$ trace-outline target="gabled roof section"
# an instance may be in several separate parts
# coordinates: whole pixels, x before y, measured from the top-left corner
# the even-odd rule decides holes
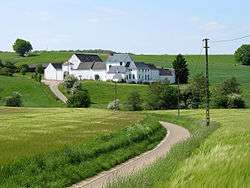
[[[126,72],[126,67],[122,66],[111,66],[109,69],[108,73],[112,74],[123,73],[125,74]]]
[[[105,64],[101,62],[95,62],[93,66],[92,67],[93,70],[106,70],[106,64]]]
[[[60,63],[51,63],[54,68],[58,70],[58,69],[62,69],[62,64]]]
[[[97,55],[93,54],[75,54],[80,61],[83,62],[102,62],[101,58]]]
[[[77,69],[78,70],[88,70],[92,69],[92,68],[94,64],[94,62],[83,62],[81,63],[80,63]]]
[[[107,62],[115,63],[119,62],[123,62],[127,63],[128,62],[132,62],[134,61],[132,57],[130,56],[132,55],[126,54],[112,54],[112,56],[111,54],[107,60]]]
[[[159,69],[159,75],[162,76],[174,76],[173,73],[174,72],[170,69],[159,68],[158,71]]]
[[[157,70],[156,66],[152,64],[147,64],[143,62],[135,62],[135,64],[138,70],[139,69],[144,69]]]

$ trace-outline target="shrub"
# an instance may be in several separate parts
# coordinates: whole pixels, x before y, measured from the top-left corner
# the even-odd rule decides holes
[[[189,90],[190,90],[192,95],[190,100],[191,102],[190,107],[193,108],[199,108],[204,102],[206,94],[205,85],[206,77],[201,73],[196,75],[191,79],[189,86]]]
[[[232,78],[224,80],[220,85],[218,89],[219,89],[219,92],[223,95],[228,95],[233,93],[240,94],[240,87],[239,89],[240,84],[237,81],[235,77],[232,77]]]
[[[112,110],[120,110],[120,101],[121,100],[117,99],[113,101],[108,104],[107,109]]]
[[[228,96],[228,99],[227,104],[228,108],[244,108],[245,106],[245,102],[241,97],[239,94],[232,94]]]
[[[4,67],[2,68],[0,68],[0,75],[9,76],[13,76],[12,70],[10,68]]]
[[[20,73],[23,75],[25,75],[29,70],[29,66],[26,64],[24,64],[20,66],[19,69]]]
[[[70,96],[67,101],[67,106],[70,107],[74,107],[78,108],[85,107],[85,108],[90,107],[91,101],[90,96],[87,90],[81,90],[83,91],[78,91]]]
[[[17,92],[13,92],[12,95],[6,98],[5,106],[15,107],[19,107],[22,106],[22,98],[21,94],[20,94]]]
[[[240,86],[237,82],[236,78],[233,77],[233,78],[228,79],[223,81],[219,86],[217,86],[214,92],[213,98],[213,102],[215,107],[230,108],[243,108],[245,107],[245,103],[243,99],[241,98],[240,94],[240,90],[239,86]]]
[[[158,83],[154,83],[149,86],[149,96],[147,100],[147,102],[148,108],[153,109],[170,109],[177,108],[178,102],[178,89],[173,86],[172,86],[168,83],[164,83],[156,82]]]
[[[142,100],[139,93],[135,91],[133,92],[131,92],[127,99],[126,103],[125,104],[127,110],[132,111],[138,111],[142,110]]]
[[[73,94],[79,91],[82,91],[83,89],[82,83],[80,81],[76,81],[71,89],[71,94]]]
[[[33,79],[38,82],[41,82],[42,76],[40,73],[33,73],[32,75],[32,79]]]
[[[40,64],[36,66],[35,72],[39,74],[43,74],[44,73],[44,69],[42,65]]]
[[[68,90],[72,89],[72,88],[76,81],[77,83],[78,80],[75,76],[71,75],[67,75],[63,83],[64,87]]]

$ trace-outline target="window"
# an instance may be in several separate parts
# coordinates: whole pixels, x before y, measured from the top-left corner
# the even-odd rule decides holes
[[[129,79],[131,79],[131,74],[129,74]]]
[[[140,76],[139,74],[139,78],[140,80]]]
[[[147,79],[147,75],[145,75],[145,81]]]
[[[109,65],[109,69],[110,68],[113,66]]]
[[[123,62],[120,62],[120,66],[124,65],[123,64]]]
[[[135,79],[135,75],[133,73],[132,77],[133,75],[133,79]]]

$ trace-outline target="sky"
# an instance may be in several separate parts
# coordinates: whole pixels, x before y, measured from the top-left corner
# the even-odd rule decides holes
[[[232,54],[241,44],[250,43],[250,38],[238,41],[223,43],[211,43],[215,40],[228,39],[250,34],[250,0],[211,0],[207,1],[195,0],[93,0],[44,0],[40,1],[28,0],[0,0],[0,17],[1,21],[0,34],[0,51],[12,51],[12,45],[18,37],[30,41],[33,46],[34,50],[66,50],[89,49],[108,49],[120,52],[128,52],[140,54],[200,54],[202,46],[202,39],[206,37],[210,39],[210,54]]]

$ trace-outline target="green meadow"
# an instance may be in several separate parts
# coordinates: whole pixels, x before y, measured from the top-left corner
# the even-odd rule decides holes
[[[56,99],[56,98],[52,93],[49,88],[41,83],[39,83],[25,76],[15,76],[11,77],[3,76],[0,75],[0,105],[4,105],[4,98],[11,95],[12,92],[17,92],[21,93],[23,101],[23,106],[28,107],[63,107],[64,105],[63,103]]]
[[[60,148],[66,144],[71,144],[84,143],[89,139],[97,136],[114,132],[131,125],[136,122],[141,121],[143,117],[139,114],[123,112],[124,113],[103,110],[95,109],[79,109],[57,108],[12,108],[0,107],[0,149],[1,153],[0,158],[0,165],[9,161],[23,157],[30,156],[37,153],[41,153]]]
[[[157,162],[151,167],[147,169],[110,187],[125,187],[129,188],[140,187],[153,187],[157,188],[170,187],[249,187],[250,181],[250,165],[249,161],[250,155],[250,124],[249,109],[241,110],[229,110],[212,110],[211,113],[212,121],[219,123],[219,128],[212,130],[214,126],[201,128],[193,132],[193,136],[188,140],[180,144],[176,145],[164,159]],[[169,119],[169,121],[177,123],[186,127],[196,124],[197,125],[201,123],[204,118],[204,111],[198,110],[187,110],[181,112],[182,116],[181,118]],[[155,114],[170,115],[177,112],[171,111],[159,111]]]

